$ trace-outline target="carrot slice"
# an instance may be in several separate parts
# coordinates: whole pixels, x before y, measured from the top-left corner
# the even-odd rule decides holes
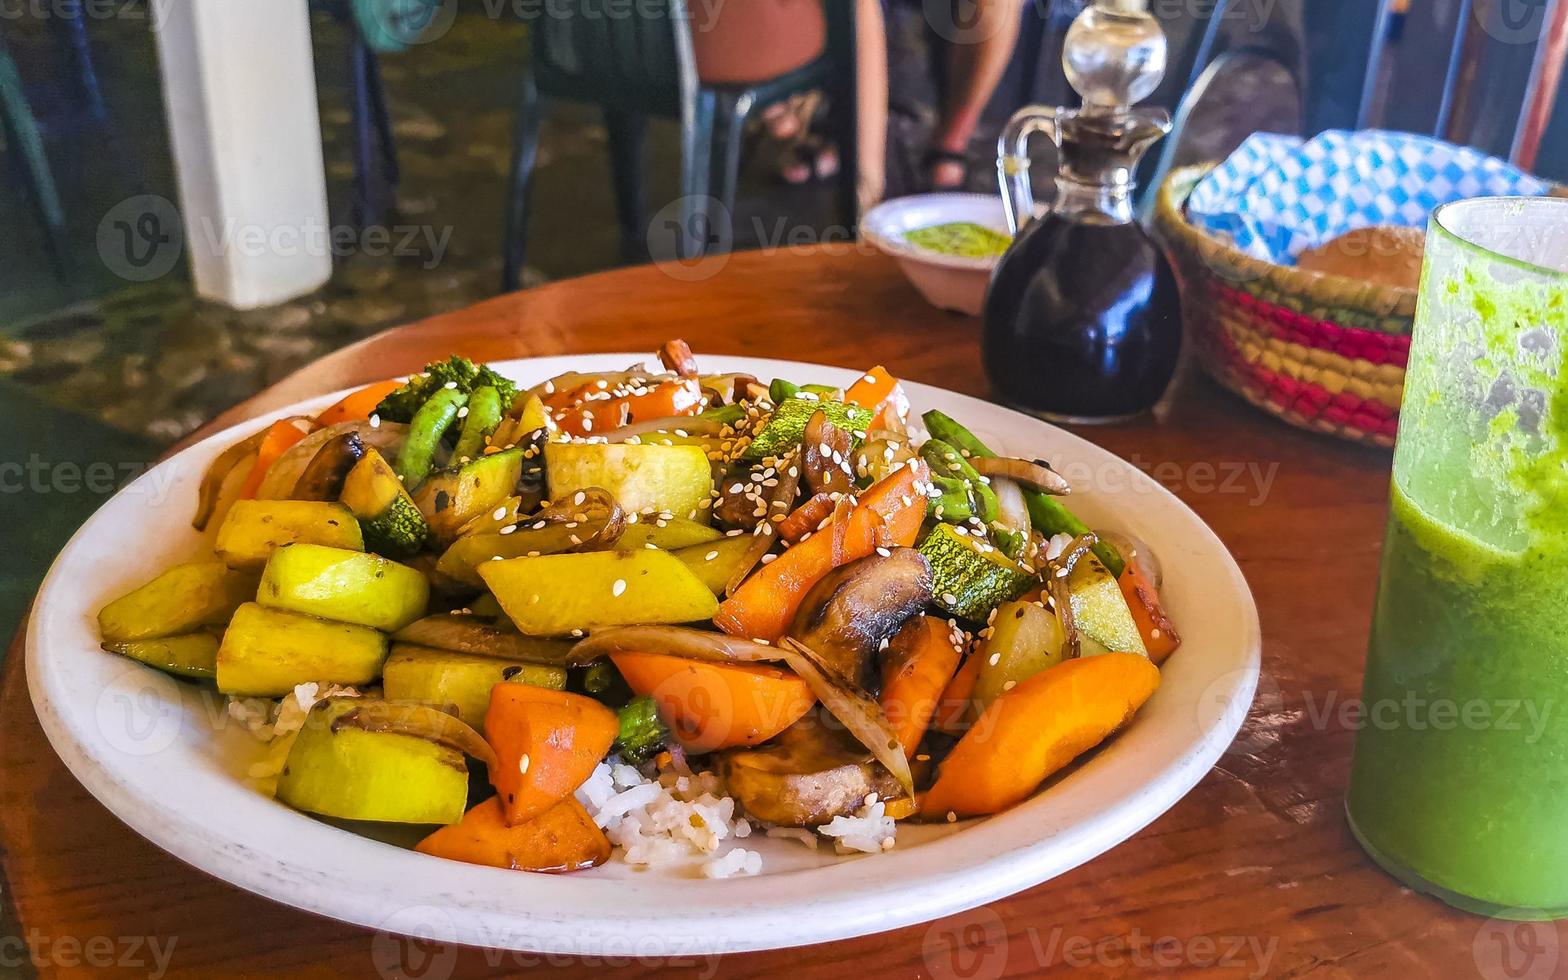
[[[905,653],[901,659],[890,660],[884,674],[880,704],[884,714],[904,748],[907,757],[912,760],[938,707],[940,696],[955,676],[962,654],[953,641],[952,630],[945,621],[929,616],[921,616],[905,626],[889,648]]]
[[[351,393],[316,416],[315,423],[319,428],[350,421],[359,421],[368,419],[383,399],[404,384],[401,380],[391,379],[369,385]]]
[[[272,423],[257,450],[255,461],[240,490],[239,499],[253,499],[271,465],[291,447],[306,437],[309,430],[301,427],[304,423],[297,424],[291,419],[283,419]]]
[[[981,658],[972,654],[966,657],[941,694],[936,713],[931,722],[938,730],[953,735],[961,735],[969,728],[973,718],[973,693],[983,665]]]
[[[759,567],[720,607],[713,620],[725,633],[774,641],[787,631],[801,602],[812,586],[835,567],[869,555],[878,544],[878,520],[886,524],[885,537],[900,546],[912,546],[925,516],[927,500],[920,488],[929,480],[929,469],[918,459],[896,470],[865,491],[843,527],[843,534],[817,534],[793,546],[769,564]]]
[[[870,370],[845,391],[844,401],[877,411],[871,425],[872,429],[889,428],[891,416],[906,417],[909,411],[909,404],[900,383],[887,372],[885,368],[879,365]]]
[[[1161,673],[1148,658],[1136,654],[1112,653],[1066,661],[1028,678],[992,702],[943,763],[937,780],[922,802],[922,814],[930,818],[992,814],[1026,799],[1043,781],[1125,724],[1158,686]]]
[[[604,390],[593,384],[582,386],[561,400],[562,407],[556,414],[557,421],[563,430],[574,435],[602,434],[626,424],[660,418],[692,415],[701,411],[703,394],[697,378],[683,378],[658,384],[639,395],[603,398]]]
[[[540,814],[517,825],[507,825],[499,797],[492,797],[471,808],[458,823],[442,827],[415,845],[415,851],[461,862],[514,870],[556,873],[592,868],[608,861],[612,845],[581,804],[570,796]]]
[[[805,682],[791,672],[767,665],[719,663],[651,653],[612,653],[612,661],[635,693],[653,697],[672,732],[687,749],[705,752],[729,747],[756,745],[778,734],[805,714],[817,700]]]
[[[777,529],[780,537],[787,541],[794,542],[817,529],[834,511],[835,501],[831,496],[825,493],[817,493],[798,506],[787,518],[779,523]]]
[[[1158,665],[1180,646],[1181,639],[1163,608],[1156,589],[1135,561],[1128,560],[1118,581],[1151,660]]]
[[[578,788],[608,752],[619,731],[618,715],[598,702],[584,696],[521,684],[496,684],[492,690],[485,726],[486,737],[496,752],[497,764],[489,773],[490,781],[497,791],[508,826],[517,825],[551,808]]]

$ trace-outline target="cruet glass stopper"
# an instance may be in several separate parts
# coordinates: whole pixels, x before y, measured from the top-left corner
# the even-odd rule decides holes
[[[1029,183],[1027,141],[1035,132],[1045,132],[1058,146],[1057,212],[1120,223],[1133,221],[1131,202],[1135,167],[1145,152],[1171,129],[1170,113],[1160,108],[1135,106],[1156,89],[1166,70],[1168,46],[1164,31],[1147,9],[1147,0],[1096,0],[1075,19],[1064,38],[1063,65],[1067,80],[1082,98],[1081,108],[1027,106],[1012,116],[999,141],[999,171],[1010,227],[1015,233],[1033,217],[1033,194]]]

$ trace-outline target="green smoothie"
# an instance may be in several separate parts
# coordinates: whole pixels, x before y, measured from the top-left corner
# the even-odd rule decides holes
[[[1568,510],[1523,553],[1507,554],[1425,516],[1396,486],[1385,544],[1381,579],[1364,685],[1364,711],[1350,787],[1349,808],[1356,832],[1375,857],[1413,885],[1436,884],[1455,904],[1543,910],[1547,918],[1568,908],[1568,540]]]
[[[1568,201],[1484,199],[1441,208],[1429,234],[1394,461],[1391,500],[1347,808],[1353,829],[1373,858],[1406,883],[1462,907],[1512,919],[1568,916],[1568,271]]]

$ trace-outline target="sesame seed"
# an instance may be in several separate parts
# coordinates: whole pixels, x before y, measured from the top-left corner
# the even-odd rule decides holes
[[[382,422],[379,414],[372,414],[369,419],[369,423],[372,428],[378,428]]]
[[[530,756],[526,753],[521,755],[519,762],[519,770],[521,774],[525,774],[528,772],[530,765]]]
[[[955,811],[949,811],[946,816],[947,822],[952,823],[956,822],[958,818]]]
[[[508,535],[514,533],[518,528],[516,524],[511,524],[500,528],[499,533],[502,535]]]
[[[457,413],[457,418],[462,419],[467,417],[469,413],[469,408],[466,406],[462,406]]]
[[[575,506],[580,506],[586,501],[586,491],[580,490],[574,495],[573,502]]]
[[[617,579],[612,586],[612,595],[619,598],[626,590],[627,584],[624,579]]]
[[[880,546],[875,549],[877,554],[885,558],[890,557],[891,553],[889,549]]]
[[[993,653],[988,660],[988,665],[994,666],[998,664],[1000,660],[1000,652],[996,653]]]
[[[1003,686],[1003,691],[1009,691],[1018,685],[1015,680],[1007,680]]]
[[[448,390],[456,389],[458,385],[456,381],[447,381],[443,387]]]
[[[500,521],[505,519],[507,515],[507,508],[504,506],[497,508],[493,513],[493,520]]]
[[[716,551],[711,551],[705,555],[705,561],[713,561],[719,556],[719,552],[715,550]]]
[[[944,604],[951,606],[956,605],[958,601],[956,596],[950,592],[948,593],[944,593],[941,597]]]

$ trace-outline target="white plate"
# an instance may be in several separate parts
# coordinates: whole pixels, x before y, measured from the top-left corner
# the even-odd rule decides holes
[[[1072,434],[985,402],[921,385],[907,385],[916,411],[938,407],[969,425],[998,451],[1051,459],[1076,481],[1075,508],[1088,523],[1140,536],[1159,555],[1166,572],[1165,599],[1187,642],[1165,667],[1163,684],[1130,725],[1093,757],[1026,803],[995,817],[949,825],[902,825],[896,850],[841,860],[788,841],[751,837],[742,843],[765,854],[762,876],[715,881],[693,877],[691,868],[642,873],[616,861],[593,871],[566,876],[529,875],[438,860],[318,822],[252,791],[242,777],[262,746],[226,717],[216,696],[99,650],[95,614],[101,605],[204,546],[189,524],[199,478],[216,452],[262,425],[260,419],[215,435],[151,470],[101,508],[62,550],[42,588],[30,620],[26,664],[33,703],[53,747],[88,790],[134,830],[183,861],[247,890],[296,907],[387,932],[488,947],[621,956],[679,956],[783,947],[853,937],[937,918],[1017,892],[1086,862],[1139,830],[1175,803],[1207,772],[1239,729],[1260,668],[1257,610],[1240,572],[1220,541],[1190,510],[1143,473]],[[531,384],[566,370],[621,369],[636,357],[601,354],[497,363],[506,375]],[[853,371],[758,359],[707,357],[704,368],[814,381],[849,382]],[[276,414],[280,416],[319,409],[338,396],[322,396]]]

